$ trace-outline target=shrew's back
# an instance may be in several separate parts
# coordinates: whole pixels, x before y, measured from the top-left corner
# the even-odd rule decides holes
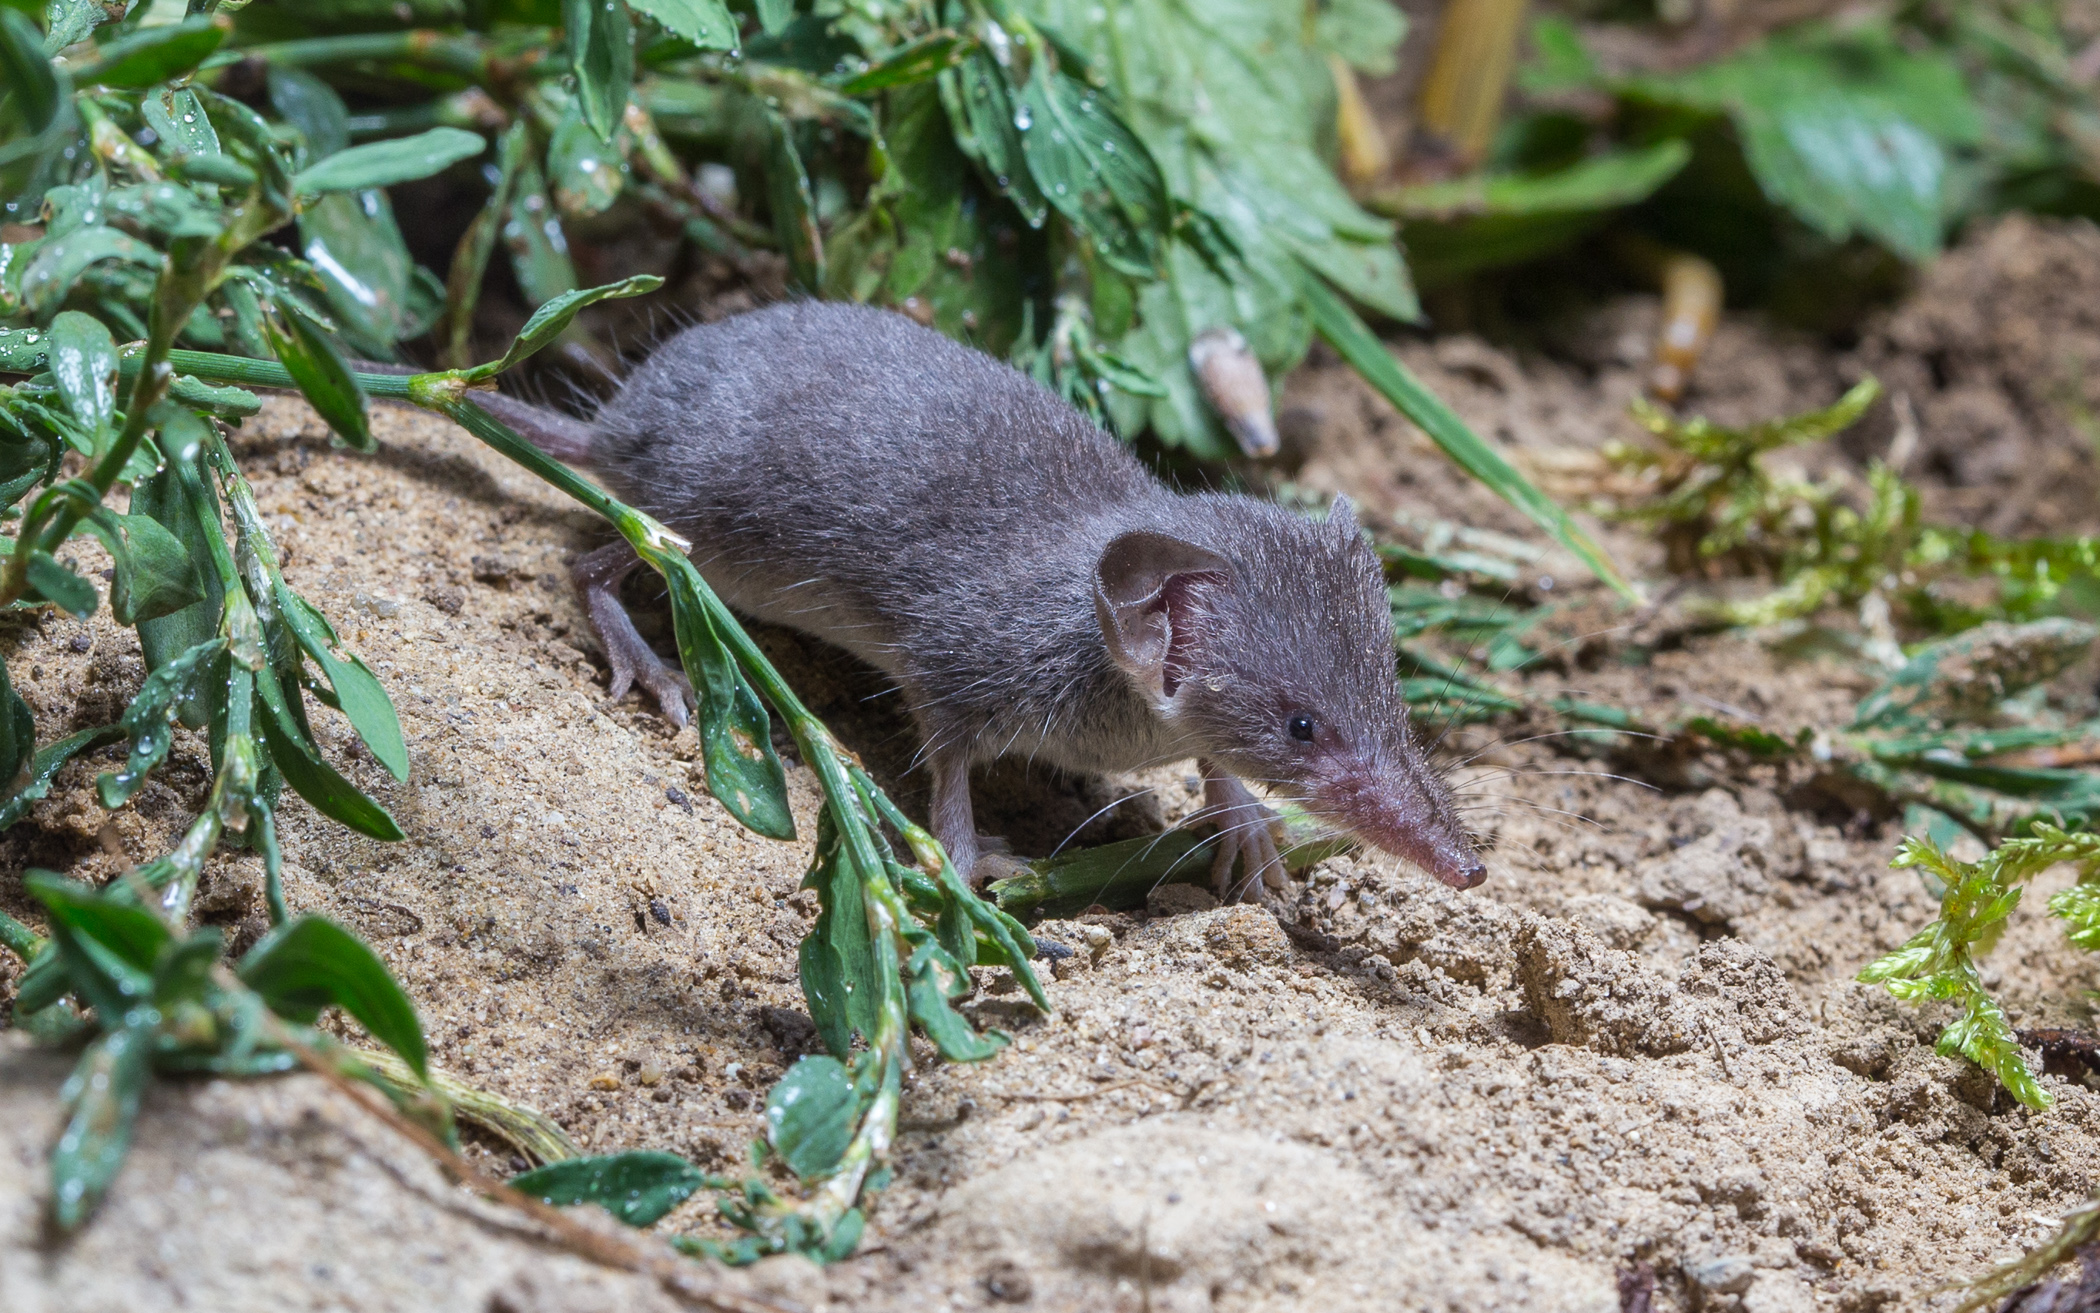
[[[892,312],[804,300],[687,329],[664,343],[599,413],[592,462],[621,495],[694,540],[694,560],[732,603],[763,618],[811,630],[871,656],[899,642],[917,621],[953,623],[990,596],[1009,593],[1019,575],[1073,574],[1075,588],[1092,565],[1091,526],[1169,495],[1113,440],[1059,398],[1012,368]]]

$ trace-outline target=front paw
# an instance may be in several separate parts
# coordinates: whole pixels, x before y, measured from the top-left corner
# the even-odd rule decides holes
[[[1264,889],[1275,891],[1285,889],[1288,877],[1279,848],[1282,825],[1279,816],[1235,782],[1215,790],[1216,799],[1203,816],[1217,827],[1216,849],[1211,872],[1213,889],[1221,901],[1259,901]]]

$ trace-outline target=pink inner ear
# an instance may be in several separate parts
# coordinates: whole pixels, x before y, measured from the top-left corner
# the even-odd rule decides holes
[[[1203,608],[1200,602],[1200,591],[1204,586],[1225,583],[1224,576],[1210,572],[1186,572],[1169,576],[1162,585],[1152,609],[1165,613],[1168,629],[1168,645],[1162,662],[1161,687],[1163,696],[1171,698],[1190,671],[1192,654],[1203,627]]]

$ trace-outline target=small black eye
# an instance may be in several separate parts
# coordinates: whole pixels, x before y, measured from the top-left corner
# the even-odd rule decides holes
[[[1315,722],[1312,716],[1304,713],[1297,713],[1290,717],[1287,724],[1288,731],[1293,738],[1302,742],[1311,743],[1315,736]]]

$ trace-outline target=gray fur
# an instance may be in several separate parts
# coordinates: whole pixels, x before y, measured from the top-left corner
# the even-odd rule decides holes
[[[843,304],[798,301],[688,329],[667,340],[598,414],[588,461],[622,497],[692,539],[695,564],[731,606],[842,646],[895,678],[933,754],[975,760],[1020,753],[1074,771],[1116,771],[1200,755],[1238,776],[1305,797],[1316,810],[1457,883],[1480,875],[1443,786],[1413,744],[1393,670],[1389,609],[1377,561],[1346,514],[1323,526],[1249,497],[1173,494],[1080,413],[1018,371],[892,313]],[[1176,647],[1188,670],[1165,713],[1112,657],[1095,604],[1104,549],[1132,530],[1149,530],[1223,558],[1230,573],[1189,575],[1172,600]],[[1296,709],[1316,716],[1324,739],[1308,747],[1284,728]]]

